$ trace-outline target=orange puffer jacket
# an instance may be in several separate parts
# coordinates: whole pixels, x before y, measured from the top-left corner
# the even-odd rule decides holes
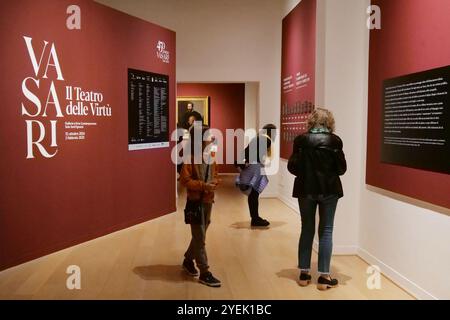
[[[193,200],[199,200],[203,191],[203,203],[214,203],[214,191],[209,191],[205,190],[205,182],[198,179],[199,175],[199,169],[197,164],[183,164],[183,166],[180,175],[180,183],[187,188],[187,193],[188,199]],[[211,163],[211,172],[213,179],[209,179],[212,180],[214,179],[218,182],[220,182],[218,178],[217,166],[216,163]]]

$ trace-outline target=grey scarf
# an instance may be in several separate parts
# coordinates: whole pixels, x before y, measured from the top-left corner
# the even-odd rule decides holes
[[[206,172],[207,164],[203,163],[204,164],[197,164],[195,165],[198,175],[198,179],[202,181],[205,181],[205,176]],[[209,182],[213,179],[212,174],[212,165],[209,165],[208,174],[208,178],[207,182]]]

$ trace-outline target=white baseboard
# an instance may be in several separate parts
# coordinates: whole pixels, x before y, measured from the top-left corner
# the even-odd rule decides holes
[[[278,198],[278,194],[275,192],[263,192],[260,196],[260,198]]]
[[[288,197],[287,197],[283,195],[278,194],[277,196],[279,200],[280,200],[296,212],[299,213],[298,202],[296,198]]]
[[[438,300],[438,298],[434,296],[413,282],[402,275],[394,269],[383,262],[369,253],[367,251],[356,246],[333,246],[333,255],[357,255],[367,263],[370,265],[377,265],[380,269],[381,273],[388,278],[397,285],[410,294],[414,297],[421,300]],[[318,241],[314,239],[313,246],[313,250],[318,252]]]
[[[412,281],[406,278],[393,268],[383,262],[362,248],[358,248],[357,255],[369,264],[372,265],[376,265],[380,267],[381,273],[410,294],[418,299],[423,300],[438,300],[438,298],[434,296],[418,285]]]

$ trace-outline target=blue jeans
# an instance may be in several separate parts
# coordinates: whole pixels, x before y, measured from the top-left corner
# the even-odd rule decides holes
[[[329,274],[332,251],[332,235],[334,223],[334,218],[338,200],[338,196],[334,195],[323,197],[325,196],[309,196],[298,199],[302,222],[298,253],[299,265],[300,270],[305,271],[310,271],[311,267],[311,257],[313,241],[315,232],[315,220],[317,205],[319,208],[319,215],[320,219],[319,224],[319,237],[318,272],[322,274]]]

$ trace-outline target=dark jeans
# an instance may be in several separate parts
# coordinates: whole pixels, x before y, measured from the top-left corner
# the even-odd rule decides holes
[[[191,223],[191,232],[192,238],[189,246],[185,254],[185,258],[189,260],[195,260],[197,266],[200,270],[201,275],[208,272],[209,268],[207,255],[205,246],[206,232],[210,224],[210,219],[212,207],[212,204],[203,203],[203,210],[202,223],[197,225]]]
[[[311,267],[311,258],[312,248],[315,231],[315,219],[317,206],[319,209],[319,218],[320,216],[318,232],[319,236],[318,272],[322,274],[330,274],[330,265],[332,253],[332,237],[334,222],[334,218],[338,200],[338,196],[334,195],[330,196],[310,196],[298,199],[302,222],[298,253],[299,267],[302,271],[309,271]]]
[[[259,217],[259,193],[253,189],[252,190],[248,197],[248,203],[251,219],[252,217],[252,220],[260,218]]]

